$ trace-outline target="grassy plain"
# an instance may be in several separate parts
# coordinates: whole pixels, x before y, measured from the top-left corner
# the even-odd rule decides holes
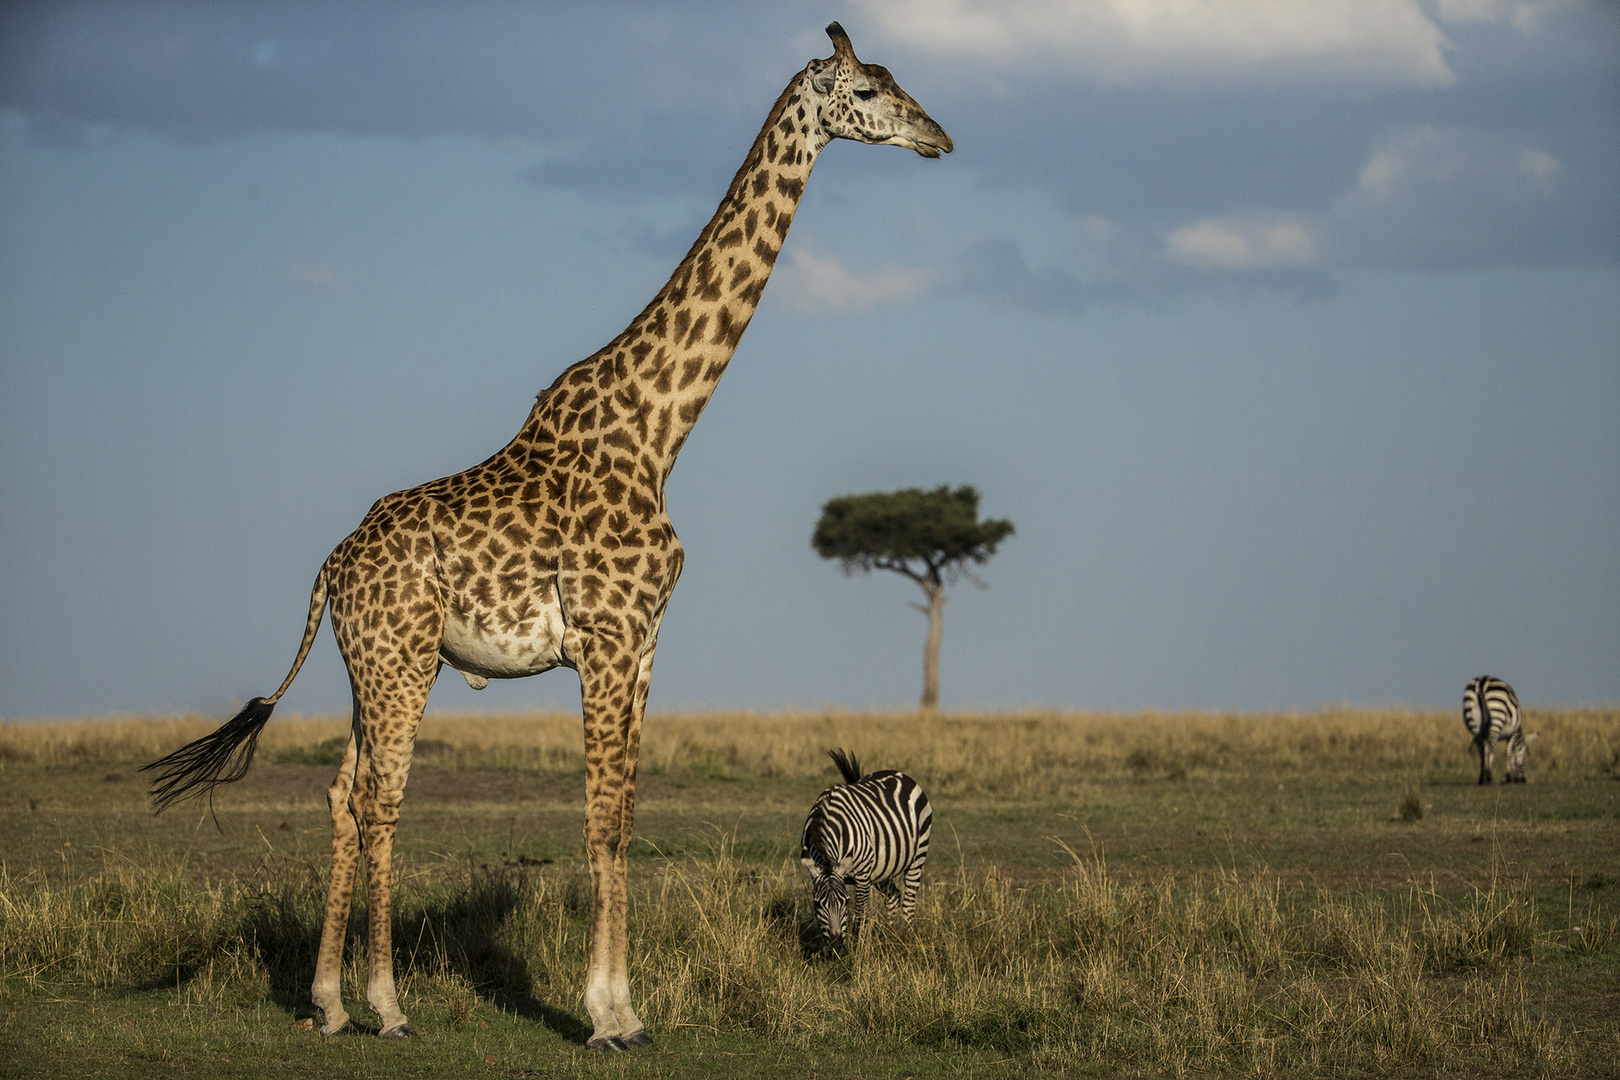
[[[580,994],[585,906],[579,719],[567,715],[431,716],[422,728],[399,833],[395,938],[403,1004],[424,1037],[401,1045],[355,1035],[324,1039],[305,1026],[329,840],[325,797],[347,722],[291,717],[271,722],[252,773],[216,799],[219,826],[195,803],[152,819],[137,767],[217,725],[198,718],[0,724],[0,1076],[244,1075],[701,1076],[1219,1075],[1620,1075],[1620,711],[1531,711],[1530,784],[1478,788],[1461,723],[1452,714],[1344,709],[1303,714],[653,715],[645,731],[632,876],[632,983],[658,1046],[615,1058],[586,1054]],[[855,947],[831,957],[816,950],[796,835],[813,797],[835,779],[826,747],[849,746],[868,768],[901,767],[921,779],[936,807],[935,841],[916,921],[908,927],[882,917]],[[346,993],[362,1017],[364,945],[356,912]]]

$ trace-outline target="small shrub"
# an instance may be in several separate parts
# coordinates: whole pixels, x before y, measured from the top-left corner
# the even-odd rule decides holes
[[[334,767],[341,764],[349,741],[348,735],[326,740],[314,746],[288,747],[277,752],[274,759],[277,764]]]
[[[1133,749],[1125,759],[1125,765],[1131,771],[1138,774],[1142,774],[1157,771],[1161,763],[1160,753],[1153,749],[1139,746]]]
[[[1407,787],[1399,804],[1398,811],[1399,819],[1404,822],[1415,822],[1423,818],[1423,806],[1420,786],[1414,784]]]

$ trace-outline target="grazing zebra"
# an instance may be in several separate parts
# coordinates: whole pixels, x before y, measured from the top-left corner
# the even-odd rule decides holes
[[[813,806],[802,833],[801,862],[811,875],[813,906],[827,946],[837,946],[844,937],[846,899],[852,936],[861,924],[873,884],[882,891],[891,910],[897,909],[910,920],[930,840],[932,812],[926,795],[914,779],[895,770],[881,770],[862,777],[857,760],[840,749],[828,751],[846,781],[823,792]],[[854,895],[845,894],[851,884]]]
[[[1479,785],[1492,782],[1493,741],[1508,741],[1506,782],[1525,782],[1524,768],[1526,763],[1529,739],[1522,732],[1520,705],[1513,689],[1506,681],[1489,676],[1481,676],[1468,683],[1463,696],[1463,721],[1471,734],[1480,759]]]

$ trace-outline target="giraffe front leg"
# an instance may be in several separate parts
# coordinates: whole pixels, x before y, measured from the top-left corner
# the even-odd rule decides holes
[[[627,928],[628,898],[628,853],[633,832],[635,792],[641,727],[644,718],[656,645],[657,626],[655,621],[653,637],[644,648],[640,660],[629,725],[625,734],[626,778],[620,801],[620,842],[614,853],[613,868],[613,903],[616,922],[626,926],[625,933],[615,939],[611,957],[611,985],[614,1013],[620,1029],[620,1040],[627,1045],[649,1045],[654,1041],[632,1006],[628,975],[628,933]]]
[[[627,857],[631,835],[631,793],[625,798],[619,842],[613,854],[611,909],[610,924],[618,929],[611,939],[609,982],[613,1015],[619,1031],[618,1039],[624,1046],[649,1045],[654,1041],[633,1008],[628,977],[627,885],[628,871]]]
[[[333,1035],[344,1029],[351,1019],[342,1004],[341,989],[342,963],[354,883],[360,855],[358,818],[351,804],[357,772],[357,740],[352,733],[342,764],[328,792],[328,802],[333,826],[332,863],[320,945],[311,993],[312,1001],[323,1013],[322,1034]]]
[[[628,738],[632,725],[637,655],[615,637],[599,634],[589,638],[571,627],[564,649],[576,659],[582,687],[586,768],[586,807],[585,838],[592,885],[584,1003],[594,1028],[586,1046],[593,1049],[627,1050],[626,1037],[642,1029],[630,1005],[627,974],[626,906],[628,842],[626,812],[632,801]],[[620,1019],[622,1013],[634,1027],[627,1031]]]
[[[590,1049],[625,1050],[628,1046],[615,1004],[615,967],[626,964],[627,946],[624,919],[623,852],[619,792],[599,779],[592,783],[591,753],[587,753],[587,787],[597,789],[588,794],[585,836],[592,888],[584,1003],[594,1029],[586,1044]],[[615,748],[598,743],[598,752],[616,756]],[[628,1007],[628,980],[621,990]]]

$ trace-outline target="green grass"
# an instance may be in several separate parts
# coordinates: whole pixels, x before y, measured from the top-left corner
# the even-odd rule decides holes
[[[1614,713],[1543,714],[1528,785],[1476,787],[1456,718],[1343,710],[1299,717],[652,717],[638,803],[631,925],[636,1002],[659,1041],[654,1049],[610,1057],[586,1054],[580,996],[586,898],[581,838],[583,771],[544,730],[472,720],[430,720],[406,798],[398,847],[395,941],[402,1002],[423,1037],[402,1045],[352,1034],[326,1040],[305,1027],[327,859],[331,722],[291,721],[297,739],[267,744],[249,777],[218,798],[219,830],[201,806],[151,819],[135,767],[152,753],[144,729],[122,725],[0,725],[0,1076],[258,1075],[697,1076],[1240,1075],[1614,1075],[1620,1055],[1620,734]],[[915,922],[880,919],[854,947],[832,957],[817,951],[795,845],[805,811],[833,776],[818,751],[843,743],[870,767],[903,766],[923,780],[936,806],[935,843]],[[351,925],[345,994],[362,1020],[364,943],[358,909]]]

